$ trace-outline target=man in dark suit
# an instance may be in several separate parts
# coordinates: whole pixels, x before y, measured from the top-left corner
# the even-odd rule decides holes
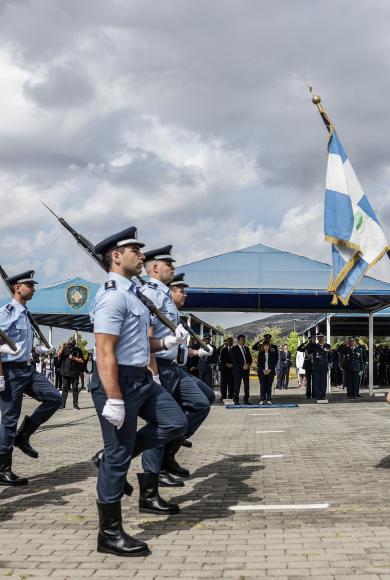
[[[289,381],[289,373],[291,365],[291,353],[288,349],[288,345],[285,343],[279,353],[278,369],[277,386],[278,389],[287,389]]]
[[[244,404],[250,404],[249,399],[249,377],[250,367],[252,363],[252,357],[249,348],[245,345],[246,337],[242,334],[238,336],[238,343],[231,350],[230,354],[233,365],[234,391],[234,403],[239,405],[239,395],[242,380],[244,384]]]
[[[229,337],[226,341],[226,343],[220,352],[220,360],[221,382],[221,401],[223,401],[227,396],[230,400],[234,398],[234,390],[233,365],[230,354],[233,347],[233,338]]]

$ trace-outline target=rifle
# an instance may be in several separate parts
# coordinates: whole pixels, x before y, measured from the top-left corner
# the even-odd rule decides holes
[[[197,335],[189,325],[181,320],[181,323],[184,328],[195,341],[204,349],[208,351],[210,350],[208,345]],[[138,275],[137,278],[140,281],[141,285],[145,285],[147,282],[145,279]]]
[[[17,349],[16,345],[12,339],[6,334],[1,330],[0,331],[0,340],[8,345],[12,350],[16,351]]]
[[[51,346],[42,332],[38,324],[29,310],[27,310],[27,315],[31,324],[37,339],[38,339],[43,343],[46,348],[51,349]],[[8,290],[12,297],[12,290],[10,286],[6,281],[8,277],[3,267],[0,265],[0,274]],[[15,349],[16,351],[16,346]]]
[[[80,247],[101,267],[105,270],[102,257],[96,252],[92,243],[88,239],[78,232],[63,218],[56,215],[54,211],[49,208],[44,202],[41,203],[52,213],[65,229],[67,229]],[[141,301],[157,319],[174,333],[175,333],[176,327],[155,305],[150,299],[139,291],[138,290],[137,295]],[[209,350],[207,345],[192,331],[188,325],[183,324],[184,328],[199,342],[203,348]],[[145,283],[144,279],[140,276],[136,276],[143,286]]]

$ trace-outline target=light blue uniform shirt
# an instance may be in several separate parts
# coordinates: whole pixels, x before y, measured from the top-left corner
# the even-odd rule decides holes
[[[171,297],[170,289],[165,284],[154,278],[150,278],[149,282],[140,288],[140,291],[146,296],[151,299],[157,308],[170,320],[177,326],[180,322],[180,315]],[[169,335],[172,335],[172,331],[156,318],[152,315],[151,320],[154,337],[159,338],[163,338]],[[172,360],[176,360],[178,352],[178,347],[176,346],[169,350],[163,350],[155,353],[156,357]]]
[[[110,272],[107,277],[107,281],[98,291],[91,306],[90,317],[94,327],[94,334],[99,333],[120,336],[116,349],[117,363],[121,365],[144,367],[150,363],[150,351],[148,333],[148,329],[150,325],[150,313],[135,294],[136,284],[119,274]]]
[[[33,344],[33,330],[27,314],[27,309],[13,298],[10,303],[0,308],[0,327],[21,349],[18,354],[1,354],[1,360],[5,362],[28,362],[30,358]]]

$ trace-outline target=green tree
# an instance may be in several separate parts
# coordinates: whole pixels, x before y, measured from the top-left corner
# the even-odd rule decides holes
[[[83,356],[86,361],[87,358],[89,353],[88,344],[88,340],[83,338],[81,334],[79,332],[78,335],[76,346],[82,350]]]
[[[287,338],[286,343],[288,344],[288,348],[291,353],[291,359],[294,366],[295,364],[296,356],[298,344],[298,333],[295,331],[291,331]]]

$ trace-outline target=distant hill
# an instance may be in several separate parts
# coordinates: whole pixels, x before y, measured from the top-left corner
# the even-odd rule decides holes
[[[226,334],[232,335],[236,338],[238,334],[245,334],[249,340],[262,332],[265,327],[279,327],[282,331],[282,335],[287,335],[294,329],[299,332],[303,330],[313,322],[319,318],[321,314],[315,313],[284,313],[274,315],[255,321],[231,327],[225,330]]]

